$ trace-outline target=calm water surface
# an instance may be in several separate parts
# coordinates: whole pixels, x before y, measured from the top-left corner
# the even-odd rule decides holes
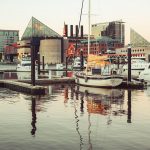
[[[52,150],[124,150],[146,150],[150,149],[150,109],[150,87],[146,90],[137,90],[135,91],[103,89],[98,90],[91,88],[90,89],[79,86],[69,85],[55,85],[47,87],[47,96],[33,96],[27,95],[1,88],[0,91],[0,118],[1,122],[0,129],[0,150]]]

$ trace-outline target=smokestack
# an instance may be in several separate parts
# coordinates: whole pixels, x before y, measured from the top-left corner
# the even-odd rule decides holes
[[[73,25],[70,25],[70,37],[73,37]]]
[[[68,25],[64,24],[64,30],[63,35],[64,37],[68,37]]]
[[[65,34],[67,38],[68,36],[68,25],[65,25]]]
[[[76,33],[76,37],[78,37],[79,33],[78,25],[76,25],[75,28]]]
[[[81,25],[81,38],[83,38],[83,25]]]

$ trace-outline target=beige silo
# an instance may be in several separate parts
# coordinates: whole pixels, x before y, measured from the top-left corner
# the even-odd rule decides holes
[[[45,39],[40,41],[40,46],[39,50],[40,54],[40,59],[42,62],[42,56],[44,56],[44,60],[45,64],[54,64],[61,63],[61,39]]]

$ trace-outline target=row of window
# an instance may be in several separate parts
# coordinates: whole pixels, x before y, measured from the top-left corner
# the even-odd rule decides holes
[[[0,36],[18,36],[20,34],[18,32],[6,31],[0,31]]]
[[[139,49],[141,50],[137,49],[139,50],[132,50],[132,52],[144,52],[144,49]],[[121,50],[121,52],[127,52],[127,50]]]

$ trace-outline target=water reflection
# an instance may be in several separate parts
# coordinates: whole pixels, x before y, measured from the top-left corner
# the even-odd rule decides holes
[[[32,115],[32,120],[31,124],[32,126],[31,135],[35,136],[36,128],[37,130],[36,125],[36,118],[37,120],[36,113],[36,101],[35,97],[32,97],[32,103],[31,107]]]
[[[76,130],[79,136],[80,142],[80,150],[82,150],[84,143],[83,142],[83,138],[80,132],[79,127],[79,118],[77,114],[76,102],[74,100],[74,112],[76,125]]]
[[[128,115],[127,122],[130,123],[131,123],[131,90],[128,90]]]
[[[92,126],[90,118],[90,112],[88,115],[88,125],[89,123],[88,128],[88,141],[89,145],[88,150],[92,150],[92,146],[91,135],[91,124]]]
[[[68,87],[65,87],[64,90],[64,103],[67,103],[68,101]]]
[[[0,139],[1,149],[5,149],[9,145],[13,150],[19,144],[19,149],[37,149],[35,150],[43,149],[43,144],[46,149],[88,149],[92,150],[99,149],[148,149],[149,147],[148,140],[149,142],[149,124],[150,104],[149,97],[145,97],[145,91],[135,91],[116,89],[104,89],[84,88],[80,86],[68,85],[59,85],[48,86],[47,91],[50,89],[51,93],[41,97],[32,97],[29,95],[13,93],[5,89],[1,89],[0,93],[1,103],[1,110],[0,108],[1,116],[1,141]],[[12,100],[16,102],[13,105],[8,103]],[[133,115],[134,117],[134,123],[132,126],[127,123],[133,122]],[[139,110],[144,107],[144,112]],[[11,145],[12,140],[15,144]],[[34,144],[33,143],[38,141],[38,143]],[[132,103],[131,99],[135,101]],[[132,106],[135,108],[131,110]],[[132,97],[130,96],[132,91]],[[24,139],[19,141],[18,139]]]
[[[81,95],[81,101],[80,106],[80,110],[83,115],[84,111],[84,95]]]
[[[29,72],[4,72],[0,73],[0,79],[31,79],[31,73]]]
[[[127,113],[127,111],[123,108],[124,100],[124,90],[118,89],[111,89],[95,88],[80,86],[76,86],[75,89],[76,99],[78,100],[80,94],[81,101],[81,105],[80,109],[82,113],[83,111],[84,106],[83,108],[84,100],[83,101],[84,97],[87,103],[87,109],[88,113],[91,113],[104,115],[108,115],[108,120],[107,124],[109,124],[113,121],[110,119],[110,115],[119,116],[128,114]]]

